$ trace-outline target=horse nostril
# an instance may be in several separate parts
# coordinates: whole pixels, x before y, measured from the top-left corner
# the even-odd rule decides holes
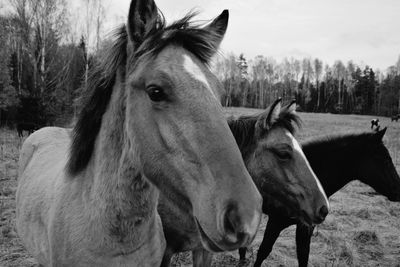
[[[241,215],[237,206],[237,205],[233,204],[229,204],[226,209],[223,220],[223,232],[225,236],[225,241],[232,244],[236,244],[240,243],[247,242],[250,237],[246,230],[245,229]]]
[[[223,225],[224,229],[223,229],[227,239],[234,244],[237,240],[237,235],[236,237],[237,230],[237,226],[239,223],[240,218],[239,217],[237,212],[237,208],[233,205],[229,205],[226,210],[224,217]]]
[[[324,219],[328,214],[328,210],[327,206],[323,205],[320,209],[319,212],[319,216]]]

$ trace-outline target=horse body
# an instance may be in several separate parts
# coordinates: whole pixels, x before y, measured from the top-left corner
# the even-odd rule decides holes
[[[310,140],[302,145],[303,150],[313,169],[317,175],[328,197],[332,195],[348,183],[354,180],[358,180],[369,185],[378,192],[389,198],[392,201],[400,201],[400,180],[389,154],[386,148],[382,142],[382,138],[387,128],[380,131],[357,134],[348,134],[335,137],[327,137],[323,139]],[[308,262],[310,243],[314,227],[306,226],[295,219],[291,219],[287,214],[283,205],[271,199],[264,199],[263,212],[269,215],[269,219],[264,233],[264,237],[259,249],[254,267],[260,266],[264,260],[270,253],[275,242],[281,231],[291,225],[296,224],[296,246],[299,266],[307,266]],[[240,258],[243,260],[245,256],[245,248],[239,250]]]
[[[260,115],[240,118],[236,120],[231,120],[229,124],[241,151],[245,163],[254,181],[261,192],[282,200],[287,205],[291,207],[291,212],[297,216],[305,223],[320,223],[328,213],[328,203],[325,195],[319,183],[307,162],[292,134],[294,128],[291,122],[296,122],[295,105],[291,105],[281,110],[280,105],[280,99]],[[164,231],[167,242],[167,247],[162,266],[168,266],[173,253],[191,250],[193,251],[193,266],[211,266],[212,254],[203,249],[193,217],[186,214],[182,214],[181,210],[176,208],[173,203],[167,200],[161,194],[158,209],[159,213],[163,223]]]
[[[24,143],[21,152],[20,180],[17,195],[18,232],[30,252],[46,267],[60,264],[67,266],[131,266],[133,261],[138,266],[153,266],[158,264],[165,247],[161,222],[155,208],[157,204],[158,190],[139,174],[134,163],[129,158],[128,149],[121,149],[115,144],[111,145],[109,137],[119,132],[119,120],[107,120],[108,116],[113,117],[111,109],[104,116],[105,120],[112,123],[103,125],[97,141],[95,156],[86,169],[76,177],[70,177],[65,171],[71,143],[71,134],[69,130],[58,128],[45,128],[32,134]],[[120,166],[124,161],[129,164]]]
[[[254,238],[261,218],[261,197],[246,169],[222,111],[218,98],[219,82],[206,65],[219,46],[227,27],[228,11],[224,12],[205,27],[190,26],[190,15],[166,27],[153,1],[139,0],[131,2],[127,27],[121,27],[114,42],[99,65],[91,71],[83,107],[73,131],[59,128],[45,128],[32,134],[23,144],[19,165],[19,180],[17,192],[17,231],[26,247],[44,266],[159,266],[165,249],[165,240],[157,208],[159,192],[175,203],[182,213],[188,213],[193,217],[203,245],[214,251],[231,250],[247,244]]]
[[[371,129],[372,129],[375,127],[378,131],[380,127],[379,123],[379,119],[372,119],[371,122]]]

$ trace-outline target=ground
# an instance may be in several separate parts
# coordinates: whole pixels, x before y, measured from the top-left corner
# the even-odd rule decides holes
[[[400,203],[390,202],[382,196],[373,194],[371,188],[358,182],[352,182],[330,198],[331,209],[326,221],[316,228],[312,239],[310,259],[310,266],[400,266]],[[17,182],[17,169],[18,155],[21,142],[15,131],[0,128],[0,266],[36,266],[35,261],[24,249],[15,231],[15,194]],[[369,130],[372,116],[320,114],[299,113],[304,123],[298,135],[298,139],[302,140],[316,136],[353,131]],[[297,266],[294,239],[294,225],[282,232],[271,254],[264,263],[264,266]],[[384,141],[389,150],[398,171],[400,170],[400,144],[399,140],[400,132],[400,123],[390,122],[389,118],[378,117],[382,126],[389,126]],[[213,266],[238,266],[238,252],[234,251],[215,255]],[[247,254],[248,262],[240,266],[251,266],[255,259],[258,247],[262,239],[264,230],[268,217],[264,216],[262,223],[256,238]],[[177,256],[173,261],[173,266],[190,266],[191,257],[187,252]],[[225,110],[227,113],[235,115],[244,114],[250,114],[259,110],[235,108]]]

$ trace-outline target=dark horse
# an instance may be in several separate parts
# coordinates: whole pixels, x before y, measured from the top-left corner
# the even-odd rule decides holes
[[[382,139],[387,129],[385,128],[379,131],[367,132],[356,134],[346,134],[334,137],[325,137],[321,139],[316,139],[303,143],[302,148],[312,168],[322,184],[325,191],[328,196],[332,195],[348,183],[354,180],[358,180],[370,186],[379,193],[385,196],[391,201],[400,201],[400,179],[387,149],[383,144]],[[269,255],[276,240],[282,230],[294,224],[297,224],[296,233],[296,243],[299,266],[307,266],[310,246],[310,241],[314,227],[305,226],[297,220],[291,219],[285,215],[285,211],[273,204],[268,199],[264,199],[263,211],[269,215],[269,219],[265,231],[263,240],[260,246],[254,266],[260,266],[265,258]],[[241,260],[244,260],[246,249],[242,247],[239,251]]]
[[[297,141],[293,136],[296,123],[299,123],[299,119],[295,112],[296,107],[294,103],[281,109],[280,98],[264,112],[260,114],[242,117],[228,122],[231,130],[239,147],[248,170],[258,188],[263,193],[278,199],[287,206],[295,217],[307,224],[321,223],[325,218],[328,212],[328,202],[319,182],[312,171]],[[164,257],[162,266],[168,266],[173,253],[193,250],[193,266],[211,266],[212,254],[203,249],[198,232],[202,229],[197,227],[193,217],[183,213],[162,194],[159,203],[158,210],[162,220],[164,232],[167,242],[167,247]]]
[[[29,136],[29,134],[31,134],[39,128],[37,124],[29,122],[21,122],[17,124],[17,129],[18,135],[19,137],[23,137],[23,131],[27,131]]]
[[[380,127],[379,123],[379,119],[372,119],[371,122],[371,128],[372,130],[375,126],[378,131]]]
[[[397,115],[393,115],[391,118],[392,123],[394,121],[396,121],[397,122],[400,117],[400,114],[395,114]]]

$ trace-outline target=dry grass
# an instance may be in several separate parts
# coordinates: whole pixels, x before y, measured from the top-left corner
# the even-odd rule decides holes
[[[372,189],[358,182],[353,182],[330,198],[331,206],[331,211],[324,223],[318,226],[312,239],[310,259],[310,266],[400,266],[400,203],[394,203],[387,201],[384,197],[374,194]],[[10,130],[0,129],[0,266],[35,266],[35,261],[27,254],[16,235],[15,226],[15,196],[17,173],[18,152],[21,143],[16,134]],[[370,126],[370,120],[374,117],[351,115],[316,114],[299,113],[304,123],[303,128],[299,134],[299,139],[303,140],[309,137],[335,133],[368,130]],[[294,238],[294,227],[292,226],[282,232],[271,254],[265,262],[264,266],[297,266]],[[383,140],[389,149],[398,171],[400,170],[400,144],[399,140],[400,132],[400,123],[391,123],[389,118],[379,118],[382,126],[390,126]],[[238,252],[221,253],[215,256],[213,266],[238,266]],[[263,231],[268,217],[265,215],[255,241],[247,255],[249,261],[241,266],[250,266],[255,259],[258,247],[263,237]],[[190,266],[191,256],[186,253],[178,256],[174,261],[174,266]],[[226,109],[229,115],[250,114],[259,110],[239,108]]]
[[[16,131],[12,131],[7,129],[0,129],[0,266],[37,266],[36,261],[26,252],[19,239],[16,233],[15,224],[15,195],[17,184],[17,166],[19,154],[19,150],[22,143],[22,140],[17,136]]]

